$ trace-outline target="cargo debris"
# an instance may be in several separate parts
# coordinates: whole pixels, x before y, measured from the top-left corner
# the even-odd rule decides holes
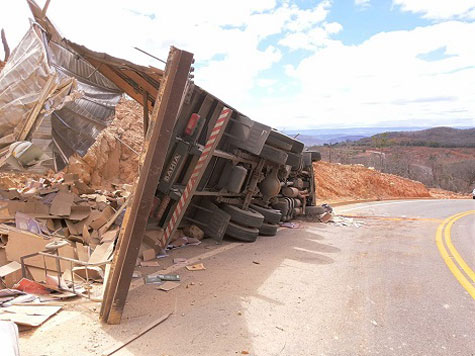
[[[221,242],[225,238],[254,243],[259,236],[275,236],[280,225],[317,210],[312,164],[320,159],[319,152],[305,152],[303,143],[242,114],[193,82],[193,54],[171,47],[165,70],[142,66],[101,53],[92,51],[61,36],[37,4],[28,0],[34,19],[30,29],[9,58],[0,76],[0,165],[49,173],[38,178],[31,178],[21,187],[0,191],[0,233],[5,250],[0,245],[0,257],[21,265],[22,276],[64,295],[103,295],[101,282],[105,281],[100,318],[109,323],[119,322],[135,266],[159,267],[157,258],[165,256],[165,250],[191,245],[199,245],[205,237]],[[36,59],[27,81],[15,81],[21,71],[29,67],[28,58]],[[30,106],[19,105],[24,94],[32,98]],[[206,269],[202,263],[185,267],[193,271]],[[157,275],[156,284],[173,277]],[[135,101],[122,99],[125,93]]]

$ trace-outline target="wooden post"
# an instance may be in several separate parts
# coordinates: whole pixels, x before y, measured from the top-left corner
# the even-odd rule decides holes
[[[141,158],[142,164],[139,179],[135,187],[131,204],[126,212],[119,236],[118,244],[111,267],[110,275],[106,285],[100,315],[100,319],[110,324],[119,324],[121,318],[136,261],[152,206],[153,199],[165,162],[166,154],[177,118],[191,67],[193,54],[171,47],[165,71],[150,119],[150,126],[147,133]]]

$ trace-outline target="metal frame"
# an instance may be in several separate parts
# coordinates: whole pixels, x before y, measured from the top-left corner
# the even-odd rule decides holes
[[[74,275],[73,266],[78,265],[86,267],[85,269],[86,277],[86,284],[93,284],[89,282],[88,270],[87,267],[98,267],[106,265],[112,263],[109,261],[105,262],[91,263],[86,262],[66,257],[59,256],[57,248],[54,254],[49,253],[42,251],[20,257],[20,261],[22,270],[22,277],[27,278],[25,260],[31,258],[38,256],[42,256],[43,264],[43,268],[46,282],[48,268],[46,262],[46,256],[55,259],[56,263],[57,272],[58,278],[58,288],[62,289],[61,286],[61,279],[62,273],[60,260],[70,262],[71,272],[71,277],[72,287],[73,293],[77,294],[75,288],[74,279]],[[90,297],[90,288],[86,288],[87,292],[88,299],[92,298]]]

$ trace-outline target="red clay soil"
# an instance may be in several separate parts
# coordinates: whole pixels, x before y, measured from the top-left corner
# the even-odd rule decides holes
[[[440,199],[471,199],[471,195],[470,194],[466,194],[458,193],[441,189],[437,188],[429,188],[430,193],[433,198]]]
[[[431,198],[430,191],[422,183],[404,178],[395,175],[382,173],[373,169],[369,169],[361,165],[348,165],[336,164],[323,161],[315,162],[313,167],[315,176],[317,196],[319,201],[332,202],[354,200],[376,200],[400,198]]]
[[[143,111],[141,106],[135,101],[122,99],[116,107],[116,112],[115,117],[111,124],[104,130],[100,133],[95,142],[89,149],[85,156],[81,158],[77,155],[70,157],[69,164],[65,171],[72,173],[77,173],[84,182],[95,188],[109,189],[112,183],[121,184],[125,183],[132,184],[138,175],[138,165],[139,155],[142,150],[144,137],[143,128]]]

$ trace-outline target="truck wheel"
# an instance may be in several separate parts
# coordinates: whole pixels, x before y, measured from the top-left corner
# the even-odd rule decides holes
[[[288,202],[287,202],[284,200],[283,200],[271,205],[273,208],[280,211],[282,216],[283,217],[287,216],[290,208]]]
[[[259,156],[260,157],[270,161],[281,165],[285,165],[288,157],[287,153],[281,150],[265,144]]]
[[[226,232],[227,235],[235,239],[247,242],[255,242],[257,238],[259,233],[259,229],[251,227],[248,227],[242,226],[233,222],[229,222]]]
[[[221,208],[225,211],[231,216],[231,221],[232,221],[241,225],[250,227],[255,228],[259,228],[262,224],[264,220],[264,216],[260,213],[256,211],[252,210],[244,210],[236,206],[226,204]]]
[[[264,216],[264,223],[278,224],[281,220],[282,214],[279,210],[275,209],[265,208],[251,203],[250,207],[260,213]]]
[[[268,236],[274,236],[277,234],[277,230],[279,226],[278,224],[274,224],[264,223],[259,229],[259,235]]]

